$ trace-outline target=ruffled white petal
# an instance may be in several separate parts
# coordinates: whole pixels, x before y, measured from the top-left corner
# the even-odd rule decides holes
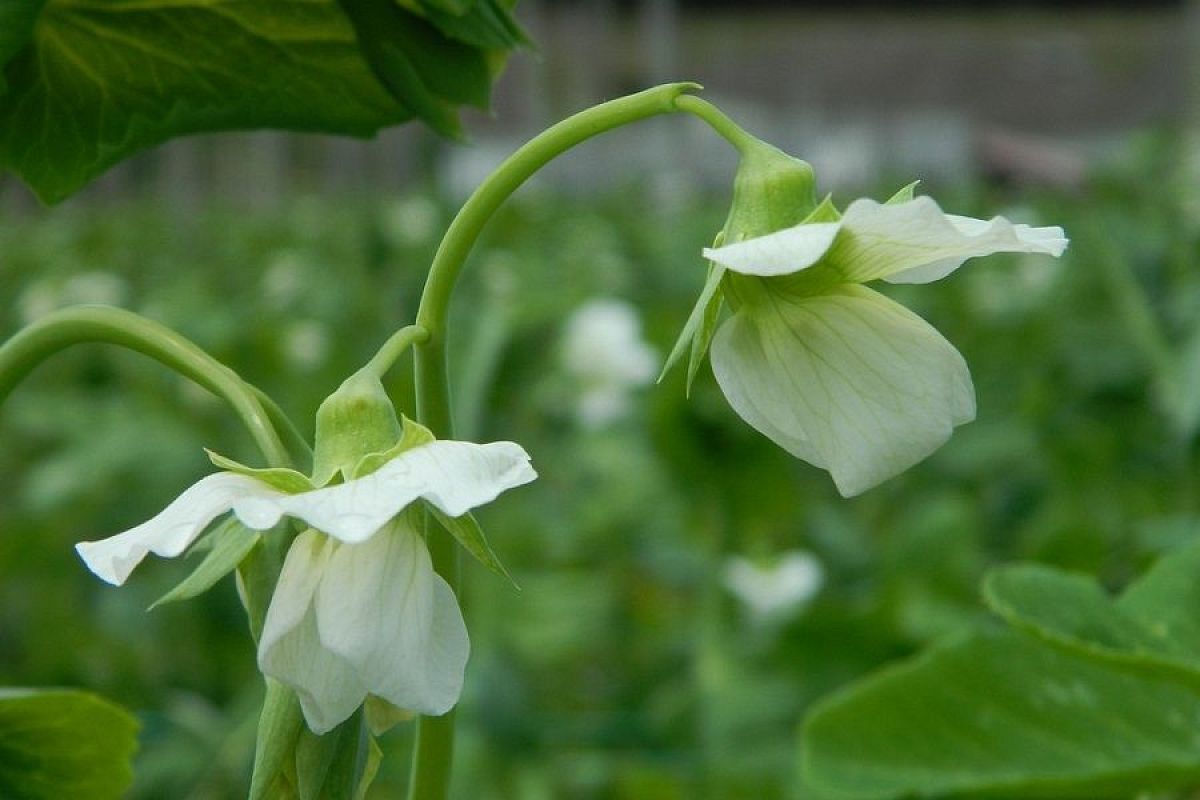
[[[466,627],[452,591],[434,572],[424,541],[405,521],[398,520],[362,544],[340,544],[333,553],[318,592],[316,605],[319,631],[323,645],[354,665],[367,690],[395,705],[429,715],[441,715],[453,707],[460,696],[469,649]]]
[[[296,690],[308,726],[317,734],[326,733],[353,714],[366,697],[367,690],[355,665],[321,644],[314,598],[337,543],[310,529],[297,537],[289,551],[268,611],[259,645],[258,662],[263,672]]]
[[[975,412],[974,392],[967,367],[960,354],[933,328],[903,307],[867,288],[850,284],[821,295],[804,298],[778,297],[776,302],[743,307],[716,333],[710,358],[717,381],[736,412],[751,425],[796,456],[830,471],[841,494],[853,496],[914,465],[946,441],[955,426],[972,420]]]
[[[1060,227],[1035,227],[1012,223],[1001,216],[986,220],[945,214],[931,197],[920,197],[911,201],[892,205],[883,205],[869,199],[860,199],[851,204],[842,219],[842,231],[827,257],[847,281],[862,282],[882,278],[898,283],[925,283],[945,277],[969,258],[1000,252],[1024,252],[1060,256],[1068,244],[1063,231]]]
[[[151,552],[163,557],[175,557],[182,553],[216,517],[230,510],[239,498],[268,499],[285,495],[248,476],[222,472],[205,477],[186,490],[155,517],[127,531],[102,540],[81,542],[76,545],[77,551],[89,569],[100,578],[114,585],[122,585],[135,567]]]
[[[813,265],[826,253],[835,240],[842,223],[812,223],[798,225],[769,234],[716,248],[704,248],[703,255],[716,263],[743,274],[762,276],[773,276],[793,273]]]
[[[404,452],[369,475],[338,485],[300,494],[249,498],[234,505],[235,514],[249,527],[260,530],[271,527],[284,515],[295,517],[344,542],[357,543],[368,539],[403,508],[421,497],[451,516],[460,516],[475,507],[491,501],[505,490],[530,482],[537,476],[523,448],[511,441],[485,444],[440,440]]]
[[[860,283],[882,278],[897,283],[925,283],[945,277],[969,258],[1000,252],[1029,252],[1060,256],[1068,244],[1061,227],[1035,227],[1012,223],[1002,217],[985,220],[945,214],[929,196],[901,203],[884,205],[869,199],[854,200],[838,223],[803,224],[724,247],[706,250],[706,257],[742,274],[765,276],[787,275],[810,267],[819,261],[835,269],[844,282]]]

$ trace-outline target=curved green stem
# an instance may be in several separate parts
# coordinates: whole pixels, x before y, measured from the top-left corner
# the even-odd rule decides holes
[[[684,107],[687,92],[701,88],[695,83],[671,83],[598,105],[556,124],[524,145],[505,161],[478,187],[453,220],[434,257],[415,322],[426,330],[429,338],[415,346],[414,363],[418,419],[442,439],[452,436],[451,404],[446,368],[446,325],[451,294],[467,257],[490,217],[517,188],[555,157],[598,134],[653,116],[683,111],[699,115],[726,137],[734,132],[707,106]],[[423,717],[419,720],[409,791],[409,800],[440,800],[447,796],[453,750],[454,711],[441,717]],[[458,549],[450,536],[432,536],[428,542],[435,570],[456,590],[458,582]]]
[[[400,357],[411,347],[428,340],[428,331],[423,327],[415,324],[404,327],[391,336],[364,367],[362,371],[367,373],[380,380]]]
[[[163,325],[126,310],[103,306],[76,306],[54,312],[20,331],[0,347],[0,403],[44,358],[78,343],[103,342],[123,346],[148,356],[181,373],[230,403],[245,425],[270,466],[291,466],[292,460],[276,429],[278,424],[295,445],[304,441],[282,411],[265,395],[245,382],[232,371],[189,340]]]
[[[690,113],[706,122],[715,132],[740,151],[746,144],[758,141],[738,125],[729,117],[708,101],[694,95],[682,95],[675,100],[675,107],[680,111]]]

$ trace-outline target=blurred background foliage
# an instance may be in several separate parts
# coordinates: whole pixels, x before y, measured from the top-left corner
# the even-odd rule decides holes
[[[964,353],[975,377],[980,414],[927,462],[855,500],[840,499],[827,475],[789,457],[733,415],[706,369],[687,400],[680,371],[653,387],[647,370],[605,367],[666,356],[704,279],[699,252],[723,223],[734,159],[696,123],[670,120],[585,146],[521,193],[493,222],[460,287],[452,346],[459,436],[520,441],[531,453],[542,478],[482,510],[481,520],[523,591],[466,562],[464,600],[474,645],[460,717],[455,797],[488,799],[802,798],[795,767],[797,725],[811,702],[850,680],[980,622],[979,579],[991,565],[1029,559],[1095,574],[1114,589],[1193,536],[1198,519],[1195,434],[1200,416],[1200,203],[1193,44],[1178,3],[1107,3],[1133,12],[1062,17],[1059,3],[1008,3],[992,18],[930,0],[940,13],[861,15],[768,4],[527,0],[518,15],[538,43],[540,61],[518,58],[498,88],[497,116],[474,146],[450,152],[410,127],[368,143],[242,134],[181,140],[125,164],[61,207],[38,211],[12,181],[0,185],[0,330],[5,336],[62,304],[117,303],[177,328],[274,396],[308,433],[316,406],[399,325],[412,320],[433,248],[464,194],[521,139],[570,110],[655,81],[694,78],[754,132],[811,161],[840,206],[864,193],[882,199],[916,176],[949,212],[1065,226],[1073,242],[1064,258],[991,256],[932,286],[882,288],[930,321]],[[0,686],[85,686],[136,710],[144,726],[133,799],[222,800],[244,796],[261,686],[232,580],[196,600],[144,611],[193,565],[154,558],[119,592],[86,574],[70,547],[141,522],[210,468],[201,447],[258,464],[249,440],[218,401],[131,353],[81,346],[44,364],[0,409]],[[409,725],[384,737],[387,757],[371,798],[398,797],[406,777]],[[412,410],[407,370],[396,369],[390,388],[403,410]]]

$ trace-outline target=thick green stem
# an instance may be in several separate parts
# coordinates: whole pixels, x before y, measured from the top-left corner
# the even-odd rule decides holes
[[[497,168],[469,198],[451,224],[436,253],[421,300],[415,323],[428,331],[428,339],[416,346],[414,353],[415,382],[418,419],[442,439],[452,436],[450,392],[447,377],[446,352],[447,320],[451,295],[465,261],[489,219],[504,201],[529,178],[558,155],[599,134],[653,116],[686,110],[699,115],[715,126],[715,118],[702,108],[684,109],[677,104],[687,92],[700,88],[691,82],[664,85],[595,106],[558,123],[524,145]],[[454,712],[441,717],[422,717],[419,722],[409,790],[409,800],[440,800],[447,796],[453,751]],[[458,587],[458,550],[450,536],[432,536],[428,542],[435,569],[454,588]]]

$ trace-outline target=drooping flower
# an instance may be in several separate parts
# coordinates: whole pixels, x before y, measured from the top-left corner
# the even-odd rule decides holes
[[[843,496],[857,495],[924,459],[948,439],[954,427],[975,418],[975,396],[967,365],[956,349],[920,317],[863,284],[879,279],[894,283],[925,283],[945,277],[969,258],[1005,251],[1060,256],[1068,243],[1061,228],[1014,224],[1001,217],[985,220],[947,214],[929,197],[913,197],[912,184],[885,203],[860,198],[840,214],[828,198],[818,205],[811,201],[811,169],[760,142],[746,147],[732,211],[717,245],[704,251],[711,264],[706,286],[667,365],[691,345],[691,374],[708,348],[714,375],[735,412],[755,428],[799,458],[829,471]],[[721,302],[728,301],[733,314],[718,326]]]
[[[151,520],[111,538],[76,545],[90,570],[113,585],[121,585],[148,553],[171,558],[184,552],[216,517],[231,511],[246,528],[264,532],[289,516],[311,526],[297,537],[290,548],[268,610],[257,653],[261,670],[296,690],[308,726],[320,735],[351,716],[370,694],[421,714],[440,715],[452,708],[460,694],[469,647],[465,625],[453,591],[434,570],[424,541],[405,509],[422,499],[432,510],[453,519],[536,477],[525,450],[511,441],[483,444],[433,439],[425,433],[403,439],[393,450],[365,456],[355,476],[342,483],[316,489],[306,476],[287,470],[253,470],[216,456],[213,461],[227,470],[200,479]],[[423,429],[408,422],[404,431]]]
[[[953,428],[975,418],[974,390],[966,363],[956,349],[920,317],[863,284],[879,278],[892,283],[926,283],[947,276],[969,258],[999,252],[1061,254],[1068,243],[1061,228],[1013,224],[1001,217],[985,220],[945,214],[931,198],[921,197],[888,205],[860,198],[838,220],[805,222],[767,235],[704,251],[714,263],[729,271],[723,290],[734,312],[714,335],[711,358],[714,374],[731,405],[747,422],[796,456],[829,471],[842,495],[856,495],[921,461],[947,440]],[[830,214],[832,207],[823,204],[814,215]]]

